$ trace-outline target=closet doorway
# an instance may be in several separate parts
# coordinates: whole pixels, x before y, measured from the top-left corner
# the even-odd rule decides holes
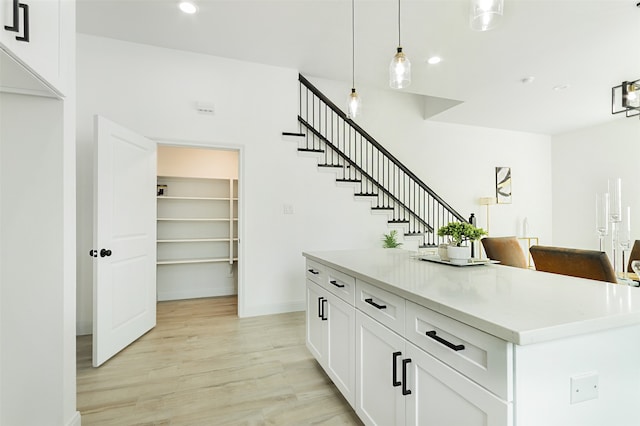
[[[192,147],[158,144],[157,189],[157,301],[238,295],[239,225],[239,151],[231,149]]]

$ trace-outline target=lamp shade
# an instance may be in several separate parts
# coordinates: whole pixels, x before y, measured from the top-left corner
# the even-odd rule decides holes
[[[486,31],[495,27],[501,20],[503,13],[504,0],[471,0],[470,17],[470,28],[477,31]]]
[[[400,89],[408,87],[411,82],[411,64],[409,60],[403,52],[402,47],[398,47],[397,52],[394,56],[390,64],[389,71],[389,79],[390,87],[396,89]]]
[[[479,204],[482,205],[493,205],[497,203],[496,198],[497,197],[483,197],[479,198]]]

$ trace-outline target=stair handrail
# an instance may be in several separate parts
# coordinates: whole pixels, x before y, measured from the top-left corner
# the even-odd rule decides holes
[[[376,140],[350,118],[307,79],[301,74],[299,74],[299,81],[309,90],[329,107],[335,113],[357,132],[363,136],[367,141],[387,157],[401,170],[414,181],[441,205],[450,213],[463,223],[467,220],[446,202],[427,185]]]

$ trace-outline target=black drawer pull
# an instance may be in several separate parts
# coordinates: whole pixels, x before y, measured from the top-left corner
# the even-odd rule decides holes
[[[378,309],[385,309],[388,307],[385,305],[380,305],[374,302],[372,298],[367,298],[369,299],[365,299],[365,302],[377,308]]]
[[[425,335],[433,339],[446,346],[455,351],[460,351],[465,349],[465,346],[461,344],[457,345],[454,344],[436,335],[436,330],[431,330],[433,331],[427,331]]]
[[[308,273],[309,272],[314,275],[318,275],[319,273],[319,272],[312,269],[308,269]]]
[[[330,283],[339,288],[343,288],[346,286],[343,284],[338,284],[336,280],[331,280]]]
[[[393,352],[392,357],[392,383],[393,387],[397,387],[401,385],[401,381],[397,381],[397,359],[400,355],[401,357],[401,352]]]
[[[407,358],[402,360],[402,378],[403,382],[402,387],[402,395],[406,396],[411,394],[411,390],[410,390],[406,388],[407,380],[407,364],[411,362],[411,358]]]

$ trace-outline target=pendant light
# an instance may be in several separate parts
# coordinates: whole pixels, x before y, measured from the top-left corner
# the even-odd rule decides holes
[[[503,13],[504,0],[471,0],[470,17],[470,28],[477,31],[486,31],[492,29],[498,24],[502,17]]]
[[[409,60],[402,51],[400,34],[401,32],[401,17],[400,0],[398,0],[398,43],[397,52],[390,63],[389,70],[389,79],[390,87],[396,89],[400,89],[408,87],[411,82],[411,65]]]
[[[361,101],[359,96],[356,91],[355,86],[355,16],[354,18],[355,13],[354,0],[352,0],[352,88],[347,100],[347,115],[349,119],[354,119],[358,115],[361,105]]]

